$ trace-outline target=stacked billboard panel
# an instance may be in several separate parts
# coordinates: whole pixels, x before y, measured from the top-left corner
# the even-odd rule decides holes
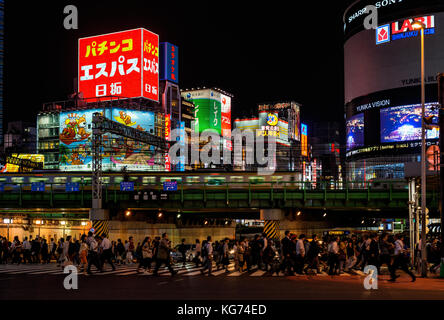
[[[143,97],[155,101],[159,101],[159,36],[147,30],[140,28],[79,39],[78,46],[78,89],[85,98],[100,98],[104,100],[110,100],[111,96],[125,98],[132,98]]]
[[[60,147],[60,170],[65,171],[90,171],[92,166],[91,148],[92,130],[92,116],[95,112],[99,112],[107,118],[133,128],[155,134],[155,113],[147,111],[132,110],[117,108],[110,108],[108,109],[94,109],[65,112],[60,113],[60,127],[59,131]],[[119,171],[126,167],[128,171],[149,170],[163,170],[161,155],[155,153],[153,147],[127,138],[106,133],[103,137],[102,166],[104,170]]]

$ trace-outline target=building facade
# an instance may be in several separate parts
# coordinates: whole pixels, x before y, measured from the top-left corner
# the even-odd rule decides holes
[[[302,165],[303,161],[307,160],[309,156],[306,149],[306,154],[302,155],[302,137],[300,117],[300,105],[295,102],[277,102],[258,105],[257,116],[241,119],[234,120],[234,127],[242,132],[251,131],[255,137],[263,137],[266,143],[266,137],[276,137],[276,151],[273,160],[273,169],[277,171],[297,171],[301,172],[301,180],[304,175]],[[259,167],[268,165],[261,164],[255,156],[254,162],[248,161],[248,154],[255,154],[255,146],[247,142],[242,146],[242,155],[235,155],[242,158],[235,161],[242,164],[235,166],[234,170],[249,171],[256,171]],[[268,153],[267,143],[264,144],[266,148],[265,153]]]
[[[393,0],[376,2],[378,10],[378,29],[364,29],[364,20],[367,16],[364,8],[368,5],[375,5],[375,1],[356,1],[344,13],[344,59],[347,180],[364,181],[375,179],[396,179],[404,177],[405,163],[420,162],[421,141],[420,32],[412,27],[413,21],[419,21],[425,24],[425,50],[426,116],[438,116],[438,101],[437,74],[444,71],[444,5],[442,1],[432,0],[414,0],[408,1]],[[439,130],[427,130],[426,147],[429,163],[433,163],[433,155],[437,150]]]

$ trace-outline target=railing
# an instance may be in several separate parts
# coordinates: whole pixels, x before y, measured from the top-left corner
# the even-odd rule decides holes
[[[207,182],[193,181],[185,181],[178,179],[170,179],[166,181],[177,181],[178,185],[186,188],[195,187],[202,187],[219,188],[223,187],[232,188],[254,188],[261,189],[265,188],[282,189],[317,190],[326,190],[330,191],[347,190],[390,190],[394,189],[408,191],[408,183],[404,181],[376,182],[364,182],[360,181],[348,182],[321,182],[297,181],[293,182],[283,181],[267,181],[231,182],[211,180]],[[19,189],[25,190],[31,188],[32,182],[0,182],[5,191],[9,191]],[[163,188],[163,182],[154,182],[142,183],[138,181],[133,181],[135,188]],[[45,191],[51,191],[63,189],[64,191],[66,183],[62,182],[45,182]],[[120,189],[120,183],[110,183],[102,182],[103,188]],[[90,190],[91,185],[90,180],[79,184],[82,188]]]
[[[148,198],[149,192],[164,193],[162,183],[134,183],[134,192],[120,191],[120,183],[103,183],[102,196],[104,205],[108,207],[121,208],[135,207],[146,208],[188,208],[192,209],[207,208],[294,208],[314,207],[335,208],[369,208],[393,210],[407,210],[408,194],[407,186],[397,182],[373,185],[369,183],[344,182],[340,185],[335,186],[325,182],[320,182],[315,185],[311,182],[270,182],[257,184],[249,182],[226,182],[215,185],[208,183],[179,181],[177,191],[168,192],[168,201]],[[44,192],[32,192],[30,183],[3,184],[3,192],[0,192],[0,207],[7,208],[55,208],[60,207],[69,208],[87,208],[91,206],[92,193],[90,184],[86,183],[81,184],[78,192],[65,192],[65,183],[46,183]],[[434,191],[427,194],[429,207],[437,207],[438,193]]]

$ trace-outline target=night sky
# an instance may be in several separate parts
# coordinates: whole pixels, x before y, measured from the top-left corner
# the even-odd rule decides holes
[[[160,35],[160,41],[167,41],[180,46],[180,85],[182,89],[200,86],[216,86],[234,94],[233,107],[233,118],[250,115],[258,103],[281,100],[293,100],[302,104],[301,116],[303,120],[330,120],[343,121],[343,65],[342,14],[349,1],[292,1],[254,2],[251,6],[239,5],[244,2],[148,1],[136,0],[106,1],[98,0],[90,1],[33,1],[7,0],[5,10],[5,99],[4,106],[5,122],[19,119],[35,121],[35,117],[44,102],[63,100],[72,92],[74,79],[77,75],[77,38],[141,27],[148,29]],[[77,5],[79,13],[79,30],[65,30],[63,26],[63,8],[69,4]]]

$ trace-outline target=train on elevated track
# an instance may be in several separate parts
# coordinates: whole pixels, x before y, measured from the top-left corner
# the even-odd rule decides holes
[[[158,186],[167,181],[177,181],[179,185],[190,186],[224,186],[228,184],[231,187],[243,187],[254,186],[273,187],[278,188],[283,186],[290,187],[310,189],[318,189],[341,190],[346,188],[355,189],[364,189],[370,187],[373,189],[387,189],[391,187],[395,189],[407,189],[407,181],[402,179],[394,180],[380,180],[351,182],[335,181],[299,181],[296,172],[276,172],[271,175],[260,175],[256,172],[228,172],[197,171],[193,172],[133,172],[129,173],[115,172],[104,172],[102,175],[102,183],[105,185],[117,185],[124,181],[132,181],[137,185],[146,185]],[[77,182],[85,186],[91,186],[92,174],[83,172],[53,172],[43,171],[37,172],[35,171],[30,173],[5,173],[0,175],[0,183],[6,186],[21,185],[26,187],[35,182],[43,182],[48,185],[61,186],[67,183],[73,183]]]

